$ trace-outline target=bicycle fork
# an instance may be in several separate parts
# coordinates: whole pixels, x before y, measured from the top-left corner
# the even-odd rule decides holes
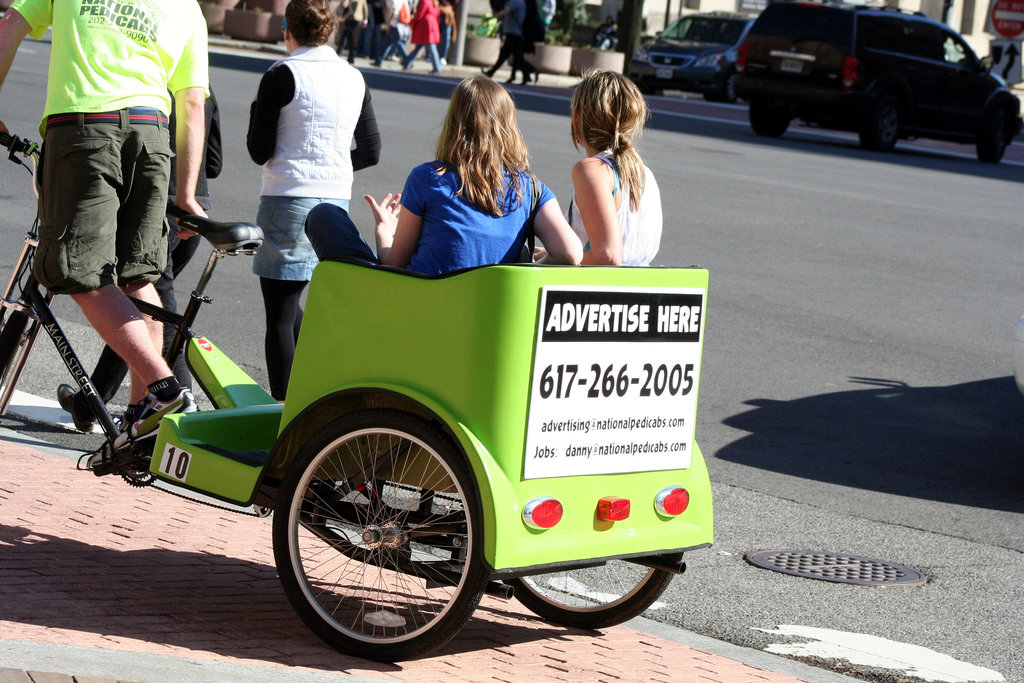
[[[6,414],[15,390],[27,360],[28,352],[34,343],[35,336],[38,331],[38,324],[33,317],[31,324],[21,333],[21,337],[14,346],[15,350],[21,346],[25,349],[20,354],[15,353],[14,363],[1,370],[7,374],[0,394],[0,414]],[[34,233],[28,232],[25,237],[21,251],[16,261],[10,277],[3,292],[2,309],[0,313],[0,321],[6,320],[8,309],[24,311],[24,306],[16,299],[12,299],[12,294],[15,287],[20,281],[31,255],[38,243]]]
[[[6,414],[40,329],[44,329],[50,337],[67,368],[84,394],[89,405],[108,439],[115,439],[119,432],[118,428],[91,381],[89,376],[51,310],[50,305],[54,295],[48,292],[43,294],[38,283],[30,272],[31,258],[38,244],[38,237],[29,231],[4,291],[1,305],[5,318],[8,309],[28,316],[29,320],[15,348],[19,349],[7,370],[7,380],[0,395],[0,414]],[[20,298],[13,296],[14,289],[24,278],[25,284]]]

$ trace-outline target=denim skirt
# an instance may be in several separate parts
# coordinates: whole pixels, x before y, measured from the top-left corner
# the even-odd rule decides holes
[[[275,196],[261,196],[256,222],[263,230],[265,240],[253,259],[253,273],[264,278],[284,280],[309,281],[318,260],[304,231],[306,215],[316,205],[326,202],[339,206],[347,210],[349,203],[348,199]]]

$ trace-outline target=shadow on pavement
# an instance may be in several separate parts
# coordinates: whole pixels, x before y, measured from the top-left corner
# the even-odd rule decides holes
[[[0,583],[0,620],[102,636],[109,646],[125,648],[116,641],[143,641],[160,647],[142,646],[143,651],[166,651],[166,646],[211,652],[228,657],[341,672],[355,668],[383,673],[403,670],[403,664],[375,663],[338,653],[319,640],[302,623],[283,594],[274,566],[224,556],[156,548],[132,550],[110,548],[33,531],[23,527],[0,524],[0,550],[3,554],[5,580]],[[560,636],[590,634],[594,632],[553,627],[529,617],[482,605],[454,640],[431,656],[480,651]],[[69,637],[66,644],[84,644]]]
[[[871,378],[850,378],[869,388],[813,396],[787,401],[756,399],[746,402],[753,408],[722,421],[727,425],[750,433],[716,452],[714,457],[727,461],[822,482],[893,494],[1011,512],[1024,512],[1024,404],[1011,376],[942,387],[913,387],[897,381]]]

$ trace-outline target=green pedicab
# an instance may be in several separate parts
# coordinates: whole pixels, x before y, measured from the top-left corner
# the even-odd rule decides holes
[[[459,632],[485,593],[516,598],[542,618],[568,626],[599,629],[637,616],[657,600],[673,575],[683,572],[683,551],[711,545],[712,507],[709,477],[694,432],[708,275],[704,269],[490,266],[433,278],[346,262],[323,262],[314,273],[285,403],[275,402],[204,337],[188,344],[189,363],[219,409],[164,418],[149,469],[159,479],[233,503],[273,509],[274,556],[287,596],[306,624],[324,640],[347,654],[384,661],[412,658],[439,647]]]

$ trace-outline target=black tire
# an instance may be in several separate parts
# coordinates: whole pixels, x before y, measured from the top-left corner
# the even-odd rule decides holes
[[[903,104],[898,97],[892,94],[883,94],[877,101],[870,114],[859,132],[860,143],[863,148],[878,151],[890,151],[901,137],[904,120]]]
[[[383,662],[412,658],[440,647],[458,633],[478,605],[489,575],[482,557],[482,526],[475,483],[465,459],[443,432],[417,416],[393,410],[363,410],[340,417],[319,430],[301,449],[287,471],[275,506],[273,541],[276,564],[286,595],[304,622],[324,641],[346,654]]]
[[[707,93],[704,96],[706,101],[726,103],[735,103],[738,99],[735,89],[735,85],[737,74],[735,70],[731,69],[724,79],[722,88],[716,91]]]
[[[612,560],[601,566],[551,572],[504,581],[514,587],[514,596],[527,608],[545,620],[564,626],[589,629],[605,628],[628,620],[643,613],[661,596],[674,575],[668,571],[649,568],[626,561]]]
[[[758,135],[768,137],[779,137],[785,133],[789,125],[791,118],[786,110],[760,101],[752,101],[749,106],[748,116],[752,130]]]
[[[988,113],[984,118],[976,143],[977,157],[981,162],[990,163],[997,163],[1001,161],[1006,149],[1011,142],[1010,137],[1009,116],[1004,109],[998,108]]]
[[[6,392],[9,384],[17,379],[14,375],[16,367],[20,364],[20,360],[32,348],[30,343],[34,338],[34,330],[29,330],[30,316],[20,311],[10,311],[0,330],[0,395]],[[31,334],[26,334],[27,330]]]

